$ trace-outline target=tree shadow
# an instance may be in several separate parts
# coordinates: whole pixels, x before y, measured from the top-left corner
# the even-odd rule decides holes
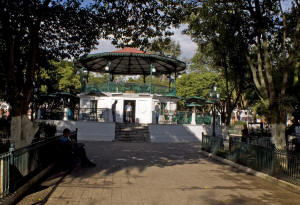
[[[140,179],[143,181],[156,179],[147,179],[148,175],[145,171],[149,168],[167,168],[184,165],[191,164],[203,165],[205,171],[209,173],[205,183],[200,181],[199,185],[196,183],[180,183],[174,187],[170,187],[170,190],[178,191],[186,196],[192,196],[192,200],[199,200],[203,204],[217,205],[270,204],[275,201],[279,204],[298,204],[294,202],[300,197],[274,187],[271,183],[268,184],[259,178],[242,173],[238,170],[229,166],[213,160],[201,154],[200,143],[123,143],[97,142],[85,141],[88,157],[98,165],[93,168],[84,168],[76,167],[61,183],[61,187],[79,188],[77,187],[91,188],[120,189],[123,183],[130,186],[135,184],[135,180]],[[223,182],[210,181],[210,179],[221,179]],[[121,177],[122,181],[120,185],[120,179],[115,181],[113,177]],[[199,166],[199,174],[200,176],[201,169]],[[195,178],[196,181],[201,178]],[[121,175],[115,174],[120,172]]]
[[[155,166],[158,167],[162,167],[179,165],[200,163],[204,158],[201,153],[200,143],[121,143],[99,142],[83,142],[86,144],[86,148],[89,158],[98,165],[94,168],[90,169],[83,169],[87,171],[79,172],[72,172],[70,176],[88,178],[100,172],[104,173],[104,175],[109,175],[122,170],[128,172],[132,169],[137,169],[142,172],[149,167]]]

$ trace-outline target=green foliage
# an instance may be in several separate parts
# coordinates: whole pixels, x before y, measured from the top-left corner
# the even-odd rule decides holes
[[[80,76],[76,74],[76,69],[73,63],[64,61],[62,61],[58,63],[54,63],[54,66],[58,68],[58,73],[61,77],[61,78],[58,84],[58,89],[62,91],[65,91],[71,93],[77,93],[80,91],[81,85],[80,80]]]
[[[176,41],[169,39],[171,38],[161,39],[161,38],[152,41],[149,47],[149,51],[152,52],[159,53],[157,54],[169,56],[174,58],[178,58],[181,54],[181,50],[180,45],[177,41],[177,44]]]
[[[224,78],[220,74],[213,72],[208,72],[200,73],[195,72],[188,74],[184,74],[179,78],[178,79],[176,84],[177,86],[177,95],[183,97],[188,97],[195,96],[202,97],[207,99],[209,98],[209,94],[211,90],[213,85],[216,84],[217,88],[217,92],[221,94],[221,98],[223,97],[224,85]]]
[[[169,30],[171,25],[179,25],[183,14],[183,8],[177,4],[183,2],[180,0],[166,0],[144,1],[128,0],[118,1],[102,0],[104,1],[93,0],[88,3],[78,0],[70,0],[66,1],[58,0],[38,0],[32,1],[21,0],[17,1],[0,1],[0,80],[5,85],[7,93],[4,98],[13,106],[12,116],[18,116],[27,112],[29,103],[32,99],[32,93],[36,85],[32,82],[37,82],[38,71],[42,68],[51,69],[50,60],[59,61],[63,59],[77,57],[83,54],[89,53],[97,44],[99,39],[104,38],[112,38],[112,42],[118,46],[147,47],[150,43],[149,38],[169,36],[173,33]],[[66,89],[71,91],[78,88],[78,79],[72,80],[68,77],[73,75],[69,70],[65,72],[61,71],[62,80],[52,89]],[[46,90],[45,85],[42,89]]]
[[[207,46],[202,46],[200,43],[198,46],[198,49],[196,53],[192,58],[191,61],[190,70],[192,71],[203,72],[214,71],[218,71],[216,68],[218,67],[215,63],[213,58],[211,54],[206,51],[212,51],[212,44],[208,44]]]
[[[79,93],[81,88],[80,77],[78,74],[76,74],[77,71],[73,63],[68,61],[63,61],[57,62],[55,61],[51,61],[51,65],[52,69],[48,69],[42,68],[40,71],[40,79],[41,91],[46,93],[63,92],[61,91],[72,93],[70,94],[75,94]]]
[[[153,85],[157,85],[168,86],[169,84],[169,83],[168,79],[164,76],[152,76],[152,83]],[[144,79],[143,76],[139,76],[138,78],[134,78],[130,77],[127,82],[132,83],[137,83],[142,84],[144,83]],[[147,76],[145,79],[145,83],[148,84],[149,84],[150,80],[150,76]]]
[[[94,85],[92,86],[98,85],[104,83],[106,83],[108,79],[108,75],[107,77],[108,74],[106,74],[99,76],[95,76],[95,75],[90,73],[88,79],[88,85]]]

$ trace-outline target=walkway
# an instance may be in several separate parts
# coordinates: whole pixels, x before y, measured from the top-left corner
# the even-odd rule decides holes
[[[298,205],[300,200],[300,195],[285,190],[273,184],[256,177],[242,173],[230,167],[211,160],[200,154],[199,144],[180,144],[122,143],[86,142],[86,147],[89,155],[98,165],[94,168],[77,168],[70,174],[66,176],[51,195],[46,204],[49,205],[62,205],[66,204],[79,205],[167,205],[191,205],[195,204],[212,205],[263,205],[267,204],[278,205]]]

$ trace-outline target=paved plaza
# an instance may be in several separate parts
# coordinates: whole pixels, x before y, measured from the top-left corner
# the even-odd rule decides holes
[[[48,195],[48,200],[43,202],[49,205],[65,204],[80,205],[175,205],[191,205],[195,204],[212,205],[262,205],[266,204],[279,205],[300,205],[300,195],[290,192],[271,183],[254,176],[243,173],[228,166],[207,158],[201,154],[200,148],[200,144],[194,143],[169,144],[165,143],[121,143],[99,142],[85,142],[88,155],[98,165],[94,168],[75,168],[72,172],[61,179]]]

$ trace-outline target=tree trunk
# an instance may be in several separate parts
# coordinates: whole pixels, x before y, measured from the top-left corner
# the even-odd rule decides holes
[[[230,126],[231,118],[232,111],[233,111],[230,100],[228,100],[226,104],[226,108],[225,119],[225,124],[226,126]]]
[[[29,99],[31,99],[27,96],[25,96],[15,95],[19,98],[15,98],[15,100],[11,102],[8,102],[11,104],[12,108],[12,115],[11,124],[11,138],[12,142],[15,146],[15,148],[20,148],[29,145],[32,141],[36,132],[38,131],[38,126],[33,122],[28,119],[27,112],[29,108],[28,104],[29,104],[28,98]],[[31,92],[26,92],[29,93]]]
[[[16,149],[29,145],[32,141],[36,132],[38,131],[38,126],[34,123],[28,119],[27,115],[23,115],[19,116],[13,116],[11,122],[11,138],[14,144]]]
[[[273,136],[272,140],[278,150],[279,149],[284,150],[286,146],[285,135],[285,130],[286,126],[285,123],[273,123],[271,124],[272,128],[272,136]]]
[[[279,149],[284,150],[286,147],[285,131],[286,127],[286,112],[277,109],[275,112],[275,110],[271,113],[273,113],[271,124],[272,128],[271,130],[272,134],[272,140],[278,150]]]

